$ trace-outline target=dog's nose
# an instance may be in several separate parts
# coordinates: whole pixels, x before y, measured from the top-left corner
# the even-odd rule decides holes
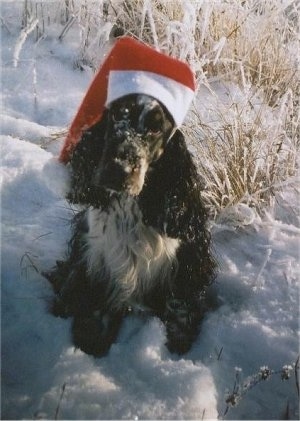
[[[114,162],[115,168],[116,168],[118,172],[123,172],[125,176],[133,173],[137,173],[140,169],[141,167],[141,163],[137,160],[131,159],[133,160],[128,159],[128,157],[125,159],[119,158],[115,158]]]
[[[136,163],[134,167],[132,167],[132,172],[135,173],[139,172],[141,168],[141,164],[140,163]]]
[[[130,144],[124,143],[119,146],[116,155],[114,159],[114,163],[123,167],[126,173],[130,173],[139,166],[142,158],[145,158],[145,152],[140,148],[138,144]]]

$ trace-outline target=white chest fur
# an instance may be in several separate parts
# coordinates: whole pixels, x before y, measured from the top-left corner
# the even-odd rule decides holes
[[[116,199],[108,211],[91,208],[87,211],[87,218],[89,229],[86,239],[86,245],[85,256],[90,277],[95,281],[104,281],[109,283],[108,288],[111,292],[109,299],[117,306],[125,302],[142,304],[144,295],[158,283],[165,283],[169,281],[171,272],[176,264],[176,251],[180,243],[178,239],[174,239],[158,233],[154,228],[145,226],[142,220],[142,214],[134,198]]]

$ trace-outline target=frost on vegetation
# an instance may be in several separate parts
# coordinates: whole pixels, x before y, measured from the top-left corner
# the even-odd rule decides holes
[[[17,67],[19,60],[20,54],[23,46],[28,36],[36,27],[38,23],[38,19],[35,19],[31,22],[29,22],[28,26],[23,29],[22,30],[17,40],[14,51],[13,57],[13,61],[14,67]]]
[[[219,225],[223,225],[235,227],[240,227],[250,225],[252,224],[257,216],[255,211],[256,210],[243,203],[238,203],[238,204],[225,208],[224,211],[220,212],[219,216],[217,217],[216,222]]]
[[[262,95],[255,94],[253,88],[249,92],[228,86],[226,90],[227,98],[222,97],[223,85],[215,84],[214,88],[216,92],[212,98],[217,97],[217,100],[206,101],[204,106],[200,94],[197,106],[198,110],[191,114],[186,126],[185,130],[191,139],[195,152],[195,157],[205,185],[204,195],[213,216],[219,215],[222,210],[240,203],[245,204],[259,211],[270,204],[270,200],[281,188],[282,184],[294,176],[297,168],[297,155],[299,148],[299,142],[298,135],[293,131],[290,120],[290,115],[294,111],[289,95],[284,95],[281,99],[277,109],[265,104]],[[205,94],[205,88],[201,92]]]
[[[282,381],[286,381],[290,379],[293,374],[295,381],[295,386],[299,398],[299,377],[298,379],[299,371],[299,356],[294,364],[289,364],[285,365],[279,370],[273,370],[266,366],[261,366],[258,372],[242,381],[242,369],[238,367],[235,368],[235,380],[234,385],[232,391],[227,391],[225,400],[226,408],[223,416],[226,416],[230,408],[237,406],[239,402],[243,399],[248,392],[260,383],[269,380],[272,376],[276,375],[280,377]]]

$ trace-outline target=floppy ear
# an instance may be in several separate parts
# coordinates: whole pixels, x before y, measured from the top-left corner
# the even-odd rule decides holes
[[[176,132],[168,142],[164,152],[160,158],[153,166],[152,171],[149,172],[144,188],[141,193],[140,204],[145,223],[151,225],[160,231],[172,237],[179,238],[185,241],[194,241],[195,236],[201,235],[207,217],[201,198],[201,180],[191,155],[187,147],[183,134],[177,129]],[[191,231],[191,227],[195,227],[199,232]]]
[[[95,195],[96,194],[95,187],[93,183],[94,175],[102,156],[104,147],[104,140],[107,122],[107,112],[105,112],[100,122],[97,123],[93,126],[83,133],[82,137],[72,153],[68,166],[70,168],[71,178],[71,188],[66,198],[72,203],[94,205],[96,200]]]

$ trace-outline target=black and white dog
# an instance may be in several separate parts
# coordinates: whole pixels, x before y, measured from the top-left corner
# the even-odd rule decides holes
[[[100,122],[96,124],[83,134],[70,159],[71,187],[68,198],[73,203],[83,205],[83,209],[73,219],[73,234],[67,259],[57,263],[56,267],[48,276],[56,293],[56,297],[52,310],[55,315],[73,318],[72,334],[75,346],[92,355],[99,356],[106,354],[117,335],[123,318],[135,309],[144,309],[162,320],[166,328],[168,350],[181,354],[187,352],[198,334],[199,326],[205,310],[205,292],[214,275],[214,261],[210,253],[210,237],[205,225],[207,218],[201,199],[200,180],[182,134],[179,130],[175,131],[173,119],[163,105],[150,96],[132,93],[111,103]]]

